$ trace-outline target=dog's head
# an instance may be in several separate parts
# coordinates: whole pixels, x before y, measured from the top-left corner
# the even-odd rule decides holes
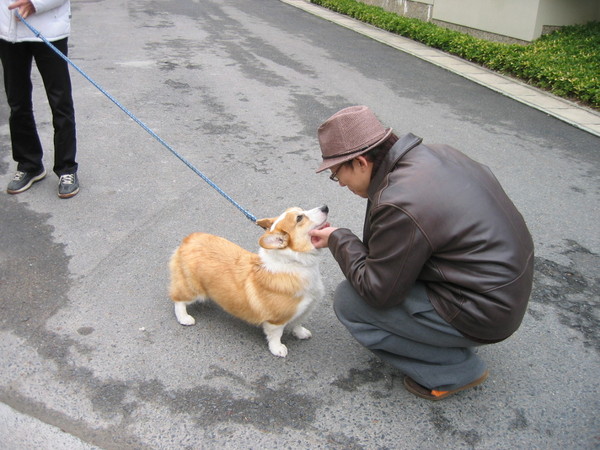
[[[261,219],[257,221],[257,224],[266,230],[259,240],[259,243],[262,248],[270,250],[277,249],[289,249],[295,252],[309,252],[315,249],[311,241],[309,231],[324,226],[326,223],[329,210],[327,206],[322,206],[306,211],[297,207],[293,207],[288,209],[278,217]]]

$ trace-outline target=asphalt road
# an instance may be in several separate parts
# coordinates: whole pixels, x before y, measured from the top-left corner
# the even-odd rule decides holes
[[[599,216],[600,139],[451,73],[276,0],[201,0],[154,1],[82,0],[73,3],[72,60],[150,128],[256,217],[272,216],[295,204],[306,208],[329,204],[331,223],[361,232],[365,202],[313,171],[320,160],[315,128],[330,114],[350,104],[370,104],[382,121],[400,133],[409,131],[431,142],[447,142],[491,167],[528,222],[536,245],[535,288],[521,329],[505,342],[480,349],[492,375],[484,385],[437,404],[414,397],[402,388],[402,375],[379,361],[353,341],[331,311],[331,294],[343,276],[326,250],[320,261],[327,293],[307,324],[314,337],[306,342],[284,337],[290,353],[284,360],[270,355],[261,330],[231,318],[212,305],[190,308],[197,326],[184,328],[176,322],[167,293],[167,259],[183,237],[194,230],[215,233],[254,250],[261,231],[79,74],[72,70],[77,115],[81,192],[70,201],[56,196],[57,180],[52,174],[18,197],[0,194],[0,447],[8,449],[289,448],[373,449],[496,448],[590,449],[600,447]],[[45,164],[52,168],[52,124],[38,74],[34,71],[37,120],[46,149]],[[15,169],[11,156],[5,100],[0,103],[0,185],[7,185]]]

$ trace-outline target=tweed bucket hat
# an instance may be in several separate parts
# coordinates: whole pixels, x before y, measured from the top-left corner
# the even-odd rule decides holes
[[[318,129],[318,138],[322,154],[323,161],[316,171],[318,173],[363,154],[385,141],[392,134],[392,128],[384,128],[370,108],[366,106],[351,106],[336,113],[324,122]]]

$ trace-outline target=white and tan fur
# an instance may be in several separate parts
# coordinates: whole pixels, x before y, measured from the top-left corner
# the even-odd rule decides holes
[[[292,333],[299,339],[311,338],[311,332],[302,326],[301,321],[309,314],[324,291],[318,264],[318,251],[311,242],[309,231],[324,226],[327,220],[328,208],[324,206],[306,211],[296,207],[288,209],[278,217],[257,220],[257,224],[266,230],[259,240],[260,248],[258,254],[252,253],[221,237],[203,233],[194,233],[186,237],[171,258],[169,266],[171,275],[170,293],[178,322],[183,325],[195,325],[195,319],[187,313],[187,305],[197,301],[212,300],[229,313],[251,324],[261,325],[266,336],[271,353],[284,358],[289,350],[280,340],[287,324],[292,327]]]

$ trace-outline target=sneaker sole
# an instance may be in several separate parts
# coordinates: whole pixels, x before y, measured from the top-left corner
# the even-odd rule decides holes
[[[10,194],[17,194],[25,191],[29,189],[34,183],[43,179],[46,175],[46,171],[44,168],[44,171],[38,175],[32,178],[26,185],[21,188],[17,190],[11,190],[7,189],[7,193]]]
[[[58,194],[58,197],[64,199],[70,198],[74,196],[78,193],[80,189],[78,187],[76,190],[70,193],[66,194]]]

